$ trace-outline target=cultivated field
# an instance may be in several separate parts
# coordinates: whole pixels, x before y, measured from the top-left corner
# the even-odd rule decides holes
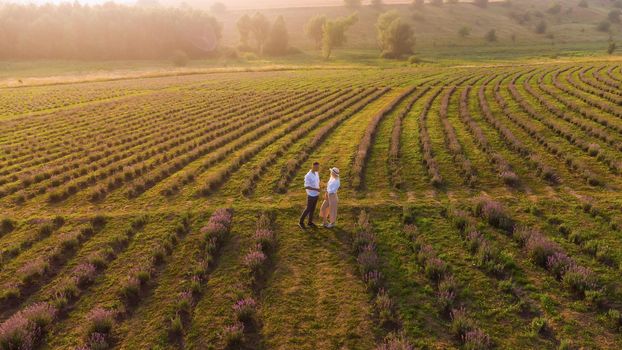
[[[17,349],[19,340],[41,349],[241,349],[373,349],[406,341],[425,349],[620,349],[622,345],[622,195],[622,62],[613,60],[519,65],[482,65],[445,68],[336,68],[211,73],[7,88],[0,88],[0,324],[0,349]],[[303,178],[312,161],[320,161],[324,180],[331,165],[342,169],[341,214],[337,229],[299,230],[295,222],[304,202]]]

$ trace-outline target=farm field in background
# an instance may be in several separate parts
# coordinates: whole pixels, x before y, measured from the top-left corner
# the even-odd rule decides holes
[[[323,69],[265,69],[141,77],[0,88],[0,336],[16,328],[39,349],[111,348],[127,349],[372,349],[406,340],[422,349],[618,349],[622,347],[622,61],[574,58],[570,61],[480,64],[363,67],[334,64]],[[323,180],[332,165],[343,169],[339,228],[301,230],[295,225],[306,196],[301,189],[304,175],[315,160],[321,163]]]

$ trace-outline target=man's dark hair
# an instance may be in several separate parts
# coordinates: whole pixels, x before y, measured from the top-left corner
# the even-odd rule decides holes
[[[318,162],[314,162],[313,164],[314,166],[319,165],[321,164]]]

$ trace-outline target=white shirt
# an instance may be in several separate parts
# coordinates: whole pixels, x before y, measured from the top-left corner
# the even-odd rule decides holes
[[[320,188],[320,178],[318,173],[313,173],[313,171],[309,171],[305,176],[304,185],[304,187]],[[306,189],[307,195],[312,197],[316,197],[320,195],[319,191]]]
[[[340,182],[339,178],[335,178],[331,177],[331,178],[328,182],[327,187],[327,191],[329,194],[333,194],[337,193],[337,192],[340,187]]]

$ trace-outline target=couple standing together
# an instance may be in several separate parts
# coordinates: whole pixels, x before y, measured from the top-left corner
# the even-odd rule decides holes
[[[304,185],[307,195],[307,202],[306,207],[300,218],[299,225],[302,229],[306,229],[305,220],[308,217],[308,226],[313,228],[317,227],[313,222],[314,215],[321,191],[320,186],[320,179],[319,172],[320,164],[315,162],[312,168],[305,176]],[[330,179],[327,184],[326,191],[324,195],[324,200],[321,206],[320,215],[323,220],[323,226],[327,228],[333,228],[336,224],[338,201],[337,193],[340,186],[339,168],[330,168]]]

